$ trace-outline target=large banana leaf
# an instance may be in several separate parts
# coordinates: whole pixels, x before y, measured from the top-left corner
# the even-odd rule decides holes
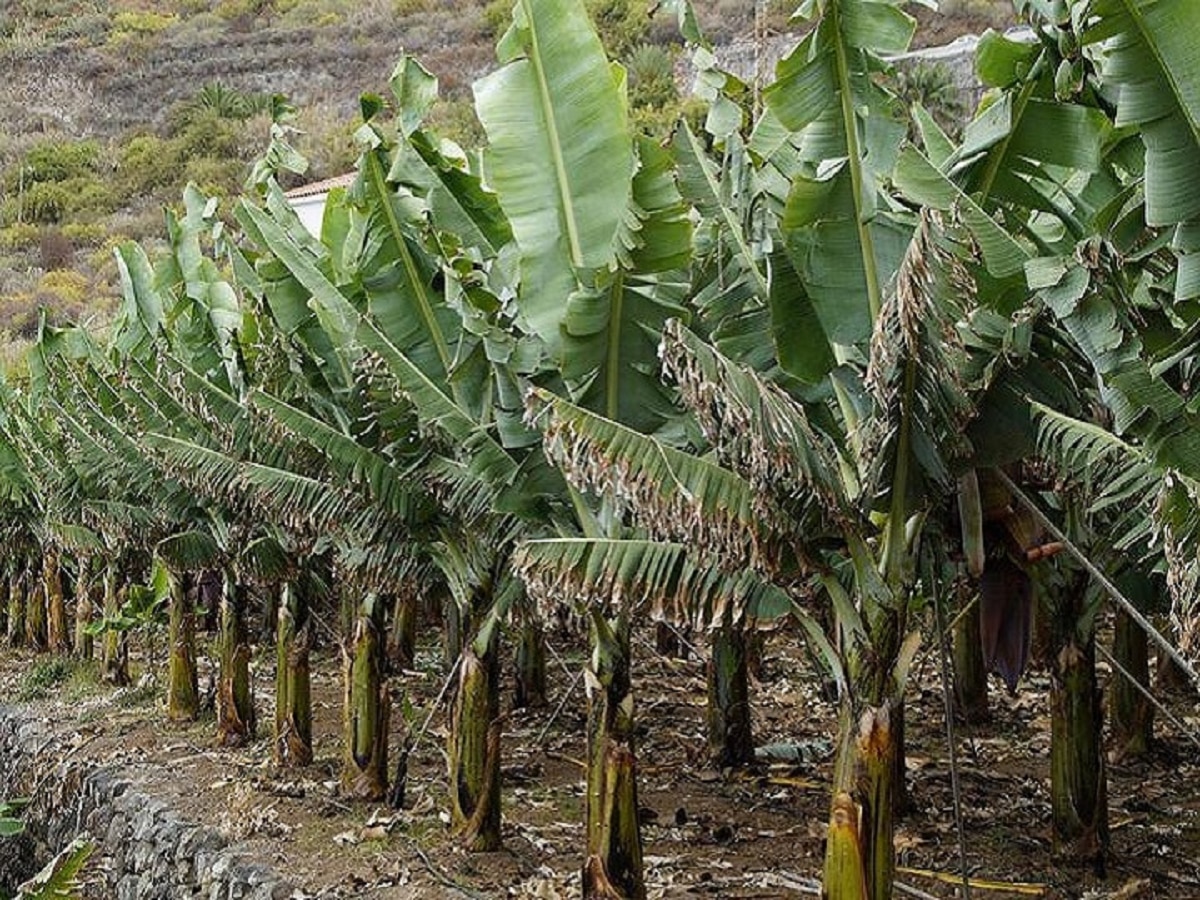
[[[232,286],[222,278],[216,264],[201,251],[201,233],[212,228],[216,211],[216,200],[205,198],[194,185],[189,184],[184,192],[185,215],[181,218],[167,211],[167,230],[171,253],[166,259],[159,278],[170,287],[177,287],[179,296],[171,312],[173,346],[176,353],[184,355],[191,365],[211,378],[221,378],[224,387],[240,394],[244,387],[237,337],[243,323],[239,302]]]
[[[537,420],[544,430],[546,455],[578,490],[598,495],[621,507],[627,505],[634,521],[658,539],[686,542],[701,560],[719,559],[730,570],[753,564],[759,570],[778,568],[780,547],[802,538],[791,530],[794,525],[768,494],[757,491],[749,482],[715,462],[683,452],[545,392],[537,392]]]
[[[397,142],[387,181],[405,186],[424,198],[432,224],[438,231],[450,234],[465,247],[477,249],[483,257],[495,257],[512,239],[512,231],[495,194],[486,189],[477,175],[467,169],[465,158],[451,156],[429,135],[422,131],[415,131],[407,140]]]
[[[345,390],[352,381],[350,370],[355,358],[354,330],[355,318],[346,299],[331,280],[332,266],[327,249],[311,239],[302,227],[276,205],[268,212],[244,201],[235,209],[235,216],[248,236],[269,254],[258,261],[257,270],[270,311],[283,333],[297,340],[318,365],[322,375],[332,391]],[[279,192],[274,187],[269,197]]]
[[[112,347],[119,356],[142,356],[151,351],[153,342],[160,337],[166,313],[163,299],[156,286],[152,265],[144,250],[134,242],[125,242],[115,248],[114,253],[121,283],[123,303],[121,312],[113,332]]]
[[[690,261],[691,231],[686,208],[674,180],[668,154],[650,141],[639,142],[640,169],[633,183],[632,205],[618,236],[620,265],[610,277],[607,273],[591,287],[579,289],[570,296],[563,325],[562,375],[577,402],[606,416],[645,431],[654,430],[675,412],[657,374],[657,342],[664,323],[671,318],[685,318],[686,272],[674,276],[670,270],[685,270]]]
[[[805,292],[799,302],[810,305],[821,328],[817,334],[776,331],[780,359],[798,362],[792,373],[807,380],[825,373],[846,347],[865,345],[883,303],[883,289],[895,271],[907,243],[908,227],[890,212],[882,189],[888,179],[905,129],[894,100],[876,82],[871,73],[882,66],[881,55],[906,50],[916,22],[900,9],[901,0],[833,0],[801,7],[815,22],[815,27],[778,67],[776,80],[764,93],[775,136],[768,142],[761,133],[755,139],[776,148],[770,159],[791,186],[780,228]],[[826,346],[812,351],[812,342],[821,341]]]
[[[489,433],[487,428],[474,419],[449,395],[446,386],[430,379],[420,367],[391,342],[375,322],[369,318],[364,320],[357,335],[362,344],[380,357],[396,379],[400,388],[410,397],[422,422],[442,433],[465,458],[473,475],[499,495],[507,494],[518,478],[519,465]]]
[[[929,208],[948,212],[956,211],[979,245],[989,272],[997,277],[1008,277],[1021,272],[1029,253],[964,191],[936,167],[915,148],[910,146],[901,153],[895,172],[895,184],[909,198]]]
[[[742,213],[733,203],[731,178],[707,153],[702,142],[691,129],[685,119],[679,123],[671,142],[678,170],[680,189],[688,201],[693,204],[703,220],[710,222],[717,231],[731,246],[731,254],[737,261],[760,301],[764,301],[769,289],[766,277],[755,249],[747,238]],[[735,136],[726,145],[726,158],[736,162],[741,148]]]
[[[448,383],[459,326],[459,315],[445,305],[432,284],[441,264],[421,246],[422,211],[407,191],[401,191],[387,179],[392,163],[389,145],[375,131],[378,146],[368,148],[361,159],[359,184],[348,195],[348,201],[355,206],[362,217],[358,228],[352,228],[346,247],[339,249],[344,262],[351,259],[368,301],[368,309],[390,341],[440,383]]]
[[[615,261],[614,240],[626,212],[634,168],[632,141],[629,133],[622,71],[610,65],[581,0],[517,0],[512,27],[498,45],[502,68],[475,83],[476,109],[490,141],[486,153],[487,178],[508,217],[521,255],[520,307],[531,327],[554,351],[560,347],[560,328],[567,315],[567,298],[576,287],[577,273],[607,267]]]
[[[1117,434],[1136,433],[1162,466],[1175,468],[1193,478],[1200,478],[1200,420],[1183,395],[1148,364],[1144,354],[1144,342],[1135,319],[1114,296],[1114,287],[1102,272],[1093,272],[1081,260],[1053,257],[1031,259],[1025,268],[1030,286],[1056,316],[1105,387],[1104,401],[1113,413],[1113,428]]]
[[[800,526],[814,534],[846,523],[850,504],[840,473],[842,467],[834,440],[812,425],[803,407],[787,393],[748,368],[731,361],[677,321],[671,321],[664,331],[662,350],[664,373],[678,384],[682,401],[690,408],[723,463],[746,478],[758,492],[774,496]]]
[[[675,159],[680,189],[697,214],[692,267],[692,305],[697,315],[693,326],[731,357],[763,372],[776,366],[776,349],[761,337],[768,327],[767,296],[775,291],[772,266],[767,257],[775,237],[768,229],[762,174],[737,131],[725,137],[718,150],[719,157],[713,156],[684,120],[677,126],[671,146]]]
[[[414,513],[415,485],[386,458],[311,415],[266,393],[256,391],[248,400],[254,407],[264,410],[299,439],[311,445],[318,450],[331,470],[338,473],[342,479],[365,490],[373,502],[400,520],[410,520]]]
[[[1145,145],[1145,195],[1147,224],[1175,228],[1175,247],[1180,259],[1175,296],[1180,300],[1200,297],[1200,180],[1195,177],[1200,168],[1200,46],[1195,38],[1200,32],[1200,5],[1191,0],[1097,0],[1090,9],[1089,27],[1083,36],[1085,43],[1102,45],[1101,68],[1106,83],[1118,89],[1116,126],[1139,126]]]

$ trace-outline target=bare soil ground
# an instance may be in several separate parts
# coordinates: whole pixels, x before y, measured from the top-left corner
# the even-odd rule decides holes
[[[583,650],[576,643],[552,639],[550,706],[507,713],[504,742],[504,851],[468,854],[447,834],[444,709],[433,705],[445,682],[439,648],[432,642],[418,654],[418,670],[393,678],[394,695],[407,694],[420,724],[431,712],[430,725],[410,760],[408,809],[346,804],[337,795],[341,691],[336,658],[328,652],[314,660],[316,763],[303,771],[276,772],[270,760],[272,654],[260,653],[255,678],[263,739],[240,751],[213,749],[211,718],[187,727],[168,726],[156,696],[146,689],[122,699],[78,674],[32,703],[36,711],[78,734],[76,753],[124,767],[197,820],[218,825],[305,888],[303,898],[576,897],[581,852],[585,702],[577,674]],[[821,861],[834,713],[796,636],[783,632],[768,641],[763,681],[753,686],[757,743],[788,742],[807,749],[811,762],[759,764],[745,772],[715,772],[706,762],[703,724],[705,696],[702,662],[661,659],[653,652],[650,631],[637,636],[636,690],[643,736],[639,750],[645,850],[651,897],[782,898],[812,896]],[[976,889],[976,897],[1111,898],[1200,898],[1200,756],[1182,734],[1159,725],[1159,742],[1149,762],[1110,766],[1109,797],[1113,853],[1106,879],[1052,859],[1049,832],[1049,726],[1046,677],[1035,670],[1014,697],[993,691],[993,724],[958,732],[968,865],[974,878],[1009,883],[1009,889]],[[927,897],[954,898],[957,889],[938,880],[959,870],[937,659],[926,643],[908,711],[908,781],[913,807],[896,835],[902,881]],[[34,662],[31,656],[6,651],[0,667],[0,689],[11,698]],[[1190,729],[1200,728],[1200,706],[1193,695],[1169,700]]]

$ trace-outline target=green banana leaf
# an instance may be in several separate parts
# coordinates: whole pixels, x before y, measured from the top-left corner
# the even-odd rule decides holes
[[[1195,38],[1200,32],[1200,6],[1191,0],[1098,0],[1091,8],[1090,26],[1083,36],[1084,44],[1106,43],[1101,63],[1104,80],[1119,89],[1115,126],[1140,126],[1145,146],[1145,188],[1146,220],[1149,225],[1176,228],[1174,248],[1180,260],[1175,289],[1177,301],[1200,297],[1200,180],[1195,177],[1200,168],[1200,46]]]
[[[560,329],[567,315],[567,297],[575,290],[578,273],[609,267],[615,260],[614,241],[626,213],[634,168],[633,148],[628,126],[623,71],[610,65],[581,0],[517,0],[513,24],[499,44],[501,68],[474,83],[476,109],[490,141],[485,156],[486,176],[508,217],[521,255],[520,307],[531,328],[556,352],[561,346]]]

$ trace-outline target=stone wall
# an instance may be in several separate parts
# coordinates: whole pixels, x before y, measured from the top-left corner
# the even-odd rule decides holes
[[[25,878],[79,835],[89,837],[98,847],[89,865],[89,879],[84,896],[89,900],[282,900],[292,897],[296,889],[266,866],[251,860],[242,846],[230,842],[215,829],[199,825],[142,789],[134,769],[99,765],[79,755],[72,740],[64,740],[45,722],[36,720],[20,707],[0,706],[0,798],[30,797],[31,801],[25,812],[27,835],[0,843],[0,893],[11,892]]]

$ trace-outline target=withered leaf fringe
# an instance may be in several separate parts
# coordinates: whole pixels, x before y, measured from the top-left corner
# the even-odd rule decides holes
[[[529,541],[519,546],[513,560],[514,572],[522,579],[543,616],[553,615],[561,602],[610,610],[647,608],[652,618],[708,629],[750,618],[769,604],[777,613],[789,603],[784,592],[747,569],[734,573],[698,563],[683,544],[639,540],[599,540],[574,538]]]
[[[700,560],[729,570],[749,566],[764,573],[777,569],[781,545],[796,538],[791,523],[767,494],[758,491],[734,473],[708,461],[668,447],[649,437],[579,408],[548,393],[531,394],[531,413],[543,426],[545,454],[577,489],[610,499],[656,539],[686,544]]]
[[[974,249],[968,240],[955,240],[953,223],[947,228],[938,212],[925,210],[873,329],[865,384],[874,401],[877,413],[867,418],[862,437],[862,452],[869,471],[869,494],[881,489],[890,474],[897,452],[911,453],[934,486],[947,491],[952,485],[950,461],[968,455],[972,449],[964,431],[974,412],[964,379],[968,358],[958,329],[966,309],[975,305],[976,285],[968,264]],[[902,423],[906,418],[910,428],[908,448],[897,447]]]
[[[1167,564],[1167,584],[1172,600],[1170,618],[1177,635],[1180,650],[1194,662],[1200,660],[1200,599],[1197,595],[1200,588],[1200,483],[1168,471],[1164,476],[1157,506],[1164,554]]]
[[[811,425],[803,407],[777,386],[765,381],[756,373],[725,358],[675,319],[665,325],[660,351],[664,375],[678,385],[683,403],[693,411],[703,432],[724,463],[747,479],[757,493],[770,497],[795,520],[795,525],[810,535],[844,524],[849,516],[848,504],[838,472],[838,452],[830,439]]]

